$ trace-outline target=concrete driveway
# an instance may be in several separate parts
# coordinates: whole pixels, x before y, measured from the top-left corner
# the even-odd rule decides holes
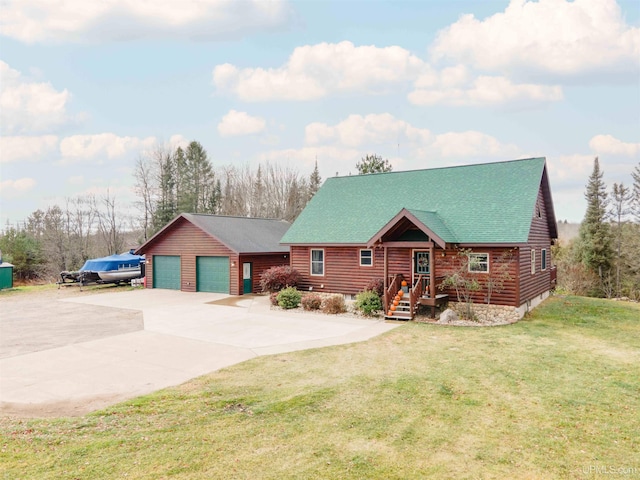
[[[38,319],[47,318],[42,340],[34,342],[35,327],[29,329],[30,322],[19,302],[3,302],[1,321],[3,339],[7,338],[0,352],[0,413],[7,415],[42,416],[81,415],[121,401],[181,383],[198,376],[259,356],[362,341],[398,326],[377,320],[294,312],[272,311],[266,296],[229,297],[221,294],[191,293],[165,290],[141,289],[130,291],[52,299],[50,308],[37,310]],[[81,319],[75,326],[63,328],[65,316],[54,315],[53,311],[62,311]],[[93,324],[100,324],[99,330],[89,328]],[[81,335],[72,333],[87,330]]]

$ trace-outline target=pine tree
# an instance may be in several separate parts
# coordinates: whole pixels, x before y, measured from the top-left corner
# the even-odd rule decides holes
[[[250,216],[258,218],[263,217],[265,209],[263,205],[264,189],[264,185],[261,165],[258,165],[258,169],[253,184],[251,200],[250,211]]]
[[[632,197],[631,203],[634,215],[636,221],[640,223],[640,161],[632,173],[633,182]]]
[[[153,230],[157,232],[173,219],[177,213],[177,202],[176,195],[178,183],[177,177],[178,171],[176,163],[177,151],[174,154],[168,153],[161,158],[158,172],[159,196],[153,216]]]
[[[366,174],[390,172],[394,169],[388,159],[383,160],[381,156],[375,154],[371,155],[368,154],[363,158],[356,164],[356,168],[357,168],[360,175]]]
[[[184,150],[179,146],[172,157],[173,166],[175,174],[175,213],[177,214],[191,211],[192,202],[189,195],[189,178]]]
[[[612,191],[613,207],[612,205],[611,214],[614,221],[613,226],[614,227],[613,236],[615,240],[615,248],[616,252],[614,261],[616,284],[616,296],[621,297],[621,273],[623,260],[622,255],[623,224],[625,218],[631,211],[629,207],[629,203],[632,199],[631,191],[621,183],[614,183]]]
[[[594,166],[586,188],[585,197],[587,201],[587,211],[580,227],[577,255],[579,260],[602,280],[609,275],[613,254],[612,250],[610,226],[607,222],[608,212],[607,213],[608,199],[605,185],[603,181],[603,173],[600,168],[597,156],[594,161]]]
[[[322,179],[319,173],[317,159],[316,160],[314,169],[309,179],[309,190],[308,201],[313,197],[320,187]]]
[[[214,192],[215,188],[213,168],[206,151],[199,142],[192,141],[188,146],[183,156],[180,155],[181,149],[177,149],[177,159],[176,166],[179,172],[179,179],[178,184],[179,188],[178,205],[179,213],[185,212],[192,213],[208,213],[211,204],[210,197]]]
[[[217,214],[221,213],[220,212],[222,195],[222,191],[220,179],[216,179],[214,190],[210,200],[210,213]]]

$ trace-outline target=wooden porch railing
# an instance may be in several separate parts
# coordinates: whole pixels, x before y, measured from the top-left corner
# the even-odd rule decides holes
[[[423,285],[423,275],[421,274],[417,277],[416,281],[410,290],[410,306],[411,318],[414,318],[418,302],[422,295],[424,290]]]
[[[413,319],[416,314],[419,305],[424,305],[432,307],[432,315],[435,315],[435,308],[444,305],[448,302],[448,294],[438,294],[431,296],[430,276],[422,274],[418,275],[413,285],[408,288],[408,295],[405,296],[406,302],[400,301],[404,306],[402,310],[398,309],[396,314],[391,312],[391,307],[398,292],[402,287],[402,282],[405,277],[401,274],[391,275],[387,278],[387,287],[384,292],[383,301],[385,316],[396,318],[401,318],[406,320]],[[444,279],[444,277],[435,277],[436,281]],[[407,312],[406,304],[409,304]],[[410,317],[405,316],[408,313]]]
[[[383,303],[385,310],[385,315],[389,310],[391,305],[394,298],[398,291],[401,287],[401,283],[404,278],[402,274],[396,274],[398,275],[389,276],[388,281],[388,286],[384,293]]]

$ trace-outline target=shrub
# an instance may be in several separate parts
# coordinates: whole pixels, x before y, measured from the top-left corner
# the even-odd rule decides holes
[[[303,296],[301,303],[304,310],[320,310],[322,303],[322,299],[320,295],[313,293]]]
[[[291,267],[286,265],[270,267],[269,269],[262,273],[260,281],[260,285],[263,292],[272,292],[279,291],[287,287],[297,287],[301,279],[299,272]]]
[[[279,292],[272,292],[270,295],[270,301],[271,305],[276,306],[278,306],[278,296]]]
[[[374,291],[365,290],[357,294],[356,299],[355,305],[356,309],[361,310],[366,316],[370,316],[381,310],[382,310],[382,302],[379,295]]]
[[[322,304],[322,312],[329,314],[335,314],[344,313],[347,311],[344,299],[344,297],[340,295],[336,295],[325,298]]]
[[[363,291],[372,291],[376,293],[378,297],[382,298],[384,294],[384,282],[382,278],[377,278],[375,279],[371,279],[364,287]]]
[[[294,287],[287,287],[279,292],[277,296],[279,306],[285,309],[297,308],[300,303],[301,299],[301,293]]]

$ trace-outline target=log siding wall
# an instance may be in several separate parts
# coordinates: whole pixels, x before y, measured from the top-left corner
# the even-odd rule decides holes
[[[382,249],[373,249],[373,266],[360,266],[359,252],[366,246],[350,246],[346,247],[332,246],[317,247],[301,246],[291,246],[291,266],[300,272],[303,280],[298,289],[306,292],[311,288],[315,291],[320,292],[350,294],[355,294],[363,289],[370,280],[383,277],[384,271],[384,255]],[[310,275],[311,249],[324,248],[324,276]]]
[[[532,221],[527,246],[520,249],[519,270],[520,285],[519,306],[550,290],[551,286],[551,276],[550,269],[552,264],[551,251],[551,241],[547,215],[547,211],[542,190],[540,190],[538,194],[536,209],[532,213]],[[546,270],[542,271],[541,266],[541,249],[546,249],[547,253],[546,261],[547,265]],[[531,273],[531,250],[535,248],[535,274]],[[540,211],[540,217],[536,214]]]
[[[239,266],[239,275],[237,276],[238,282],[237,288],[239,293],[243,293],[243,279],[242,264],[246,262],[251,262],[253,270],[252,273],[252,293],[260,293],[261,291],[260,282],[261,276],[265,271],[274,266],[289,266],[289,256],[286,252],[282,254],[250,255],[240,255]]]
[[[483,287],[472,295],[474,303],[488,303],[500,305],[518,306],[518,287],[517,283],[518,275],[519,251],[515,248],[493,247],[488,248],[476,247],[472,249],[473,253],[487,253],[489,257],[489,273],[469,273],[470,277],[475,277]],[[452,274],[462,265],[462,260],[457,249],[448,249],[444,250],[436,250],[436,276],[440,277]],[[488,280],[497,280],[501,277],[505,278],[502,287],[492,291],[490,300],[486,286]],[[438,293],[447,293],[453,301],[457,300],[455,289],[442,289],[437,288]],[[508,276],[501,272],[507,272]]]
[[[299,286],[299,290],[308,291],[311,286],[314,291],[330,293],[355,294],[362,290],[371,279],[384,278],[384,251],[381,247],[374,249],[374,267],[359,267],[359,250],[365,247],[357,246],[342,247],[336,246],[325,246],[325,276],[310,276],[310,250],[321,247],[291,246],[291,266],[300,272],[304,280]],[[477,273],[478,281],[485,282],[493,274],[497,273],[498,262],[505,251],[512,251],[511,261],[507,262],[510,279],[506,281],[500,292],[492,292],[491,303],[512,306],[517,306],[518,251],[511,248],[475,248],[474,253],[489,253],[490,274]],[[412,271],[412,248],[388,248],[387,254],[389,275],[401,274],[410,282]],[[458,251],[452,248],[445,250],[434,248],[436,276],[437,278],[452,273],[460,264],[460,259],[457,255]],[[474,294],[474,302],[487,303],[487,294],[485,290]],[[437,293],[448,293],[452,299],[456,299],[455,290],[443,290],[437,289]]]

